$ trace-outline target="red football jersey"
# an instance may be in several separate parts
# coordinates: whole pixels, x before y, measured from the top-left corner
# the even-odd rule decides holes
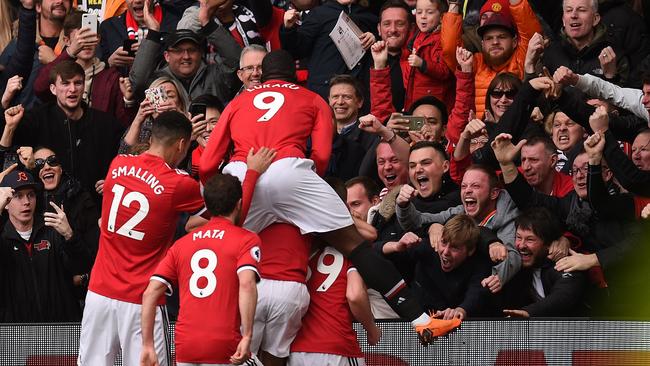
[[[295,226],[284,223],[274,223],[261,231],[259,235],[262,242],[261,249],[264,254],[260,263],[259,268],[260,274],[262,278],[282,281],[292,281],[302,283],[306,283],[308,261],[311,247],[311,235],[301,235],[300,230]]]
[[[162,281],[171,289],[172,285],[179,285],[180,311],[175,330],[176,357],[178,362],[192,363],[229,364],[229,357],[235,353],[240,338],[239,287],[238,273],[244,270],[252,270],[257,272],[256,266],[260,259],[259,238],[256,234],[234,225],[229,221],[221,217],[214,217],[205,225],[181,238],[175,243],[158,266],[152,279]]]
[[[172,241],[180,212],[195,211],[204,206],[198,183],[182,171],[171,168],[162,158],[146,153],[137,156],[118,155],[111,164],[104,184],[99,249],[90,280],[89,289],[94,292],[110,298],[133,303],[141,304],[142,295],[156,266],[164,255]]]
[[[262,84],[246,90],[228,104],[211,134],[208,144],[201,157],[200,174],[203,183],[216,173],[231,142],[234,142],[234,154],[231,161],[246,161],[249,150],[253,148],[257,151],[261,146],[278,150],[275,160],[290,157],[305,158],[307,149],[307,139],[311,137],[311,158],[314,162],[318,173],[322,175],[326,170],[331,151],[334,126],[330,107],[321,97],[305,88],[289,82],[277,80],[270,80]]]
[[[308,311],[302,322],[302,326],[291,347],[291,352],[303,352],[332,354],[350,357],[364,357],[357,340],[357,335],[352,326],[353,318],[346,297],[348,272],[356,270],[342,254],[332,247],[326,247],[313,255],[309,263],[310,277],[307,284],[310,296],[310,303]]]

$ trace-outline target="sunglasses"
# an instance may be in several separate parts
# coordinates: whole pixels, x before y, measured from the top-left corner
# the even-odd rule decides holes
[[[511,90],[493,90],[490,94],[491,96],[496,98],[497,99],[501,99],[504,95],[509,99],[514,99],[517,93],[517,91],[513,89],[509,89]]]
[[[56,156],[57,155],[52,155],[44,159],[40,159],[40,158],[35,160],[35,166],[36,170],[40,170],[47,164],[51,167],[55,167],[60,165],[61,164],[59,160]]]

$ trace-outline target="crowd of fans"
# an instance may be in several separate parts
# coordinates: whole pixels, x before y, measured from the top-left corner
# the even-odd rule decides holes
[[[359,232],[385,257],[394,263],[424,308],[442,318],[490,316],[621,316],[608,304],[621,301],[620,294],[636,285],[615,276],[618,270],[637,262],[629,259],[648,242],[642,235],[642,223],[650,214],[650,2],[638,0],[388,0],[382,1],[320,0],[124,0],[121,15],[104,16],[97,32],[82,26],[82,12],[72,0],[0,1],[0,83],[3,113],[0,147],[4,161],[0,194],[4,224],[0,238],[0,322],[78,321],[92,264],[97,251],[103,182],[112,159],[119,153],[137,154],[147,149],[155,117],[168,110],[191,116],[193,144],[180,166],[197,180],[200,157],[225,106],[239,94],[262,83],[262,61],[269,50],[285,49],[295,58],[300,82],[329,102],[336,131],[324,175],[339,188]],[[350,70],[330,34],[343,11],[360,29],[359,43],[365,56]],[[380,295],[368,290],[375,318],[396,317]],[[163,87],[164,100],[155,104],[146,91]],[[186,216],[178,225],[178,236],[193,223]]]

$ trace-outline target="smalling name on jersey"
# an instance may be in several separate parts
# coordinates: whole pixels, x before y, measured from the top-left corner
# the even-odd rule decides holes
[[[143,170],[142,168],[137,168],[133,166],[120,166],[120,167],[113,169],[111,173],[113,179],[122,176],[129,176],[134,177],[142,181],[149,186],[150,186],[154,193],[158,195],[162,194],[165,190],[164,186],[160,185],[159,179],[158,179],[151,173],[147,170]]]
[[[212,230],[208,230],[198,231],[194,233],[193,232],[192,240],[197,240],[209,238],[214,239],[223,239],[225,231],[216,229],[210,229]]]
[[[251,88],[245,89],[250,92],[251,91],[263,89],[276,88],[287,88],[292,90],[296,90],[300,87],[292,83],[274,83],[272,84],[268,84],[256,85]]]

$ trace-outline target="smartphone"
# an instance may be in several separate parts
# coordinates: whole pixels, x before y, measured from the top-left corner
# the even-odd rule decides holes
[[[9,152],[5,152],[4,157],[4,161],[2,170],[4,171],[4,170],[8,169],[11,165],[16,164],[19,162],[19,158],[17,153]]]
[[[135,52],[132,48],[132,47],[136,42],[137,44],[137,40],[133,39],[125,39],[123,42],[123,51],[125,51],[127,52],[129,57],[135,57]]]
[[[98,31],[98,19],[96,14],[87,13],[82,15],[82,20],[81,27],[84,28],[89,28],[92,32],[97,33]]]
[[[409,121],[408,127],[409,131],[420,131],[424,125],[425,123],[425,117],[417,116],[403,116],[402,118]]]
[[[202,114],[205,118],[206,112],[206,108],[207,108],[206,104],[202,103],[192,103],[190,107],[190,113],[192,117],[194,117],[200,114]]]
[[[161,103],[167,100],[167,94],[164,88],[165,87],[160,86],[158,86],[160,87],[152,88],[145,90],[145,96],[153,106],[157,109]]]

